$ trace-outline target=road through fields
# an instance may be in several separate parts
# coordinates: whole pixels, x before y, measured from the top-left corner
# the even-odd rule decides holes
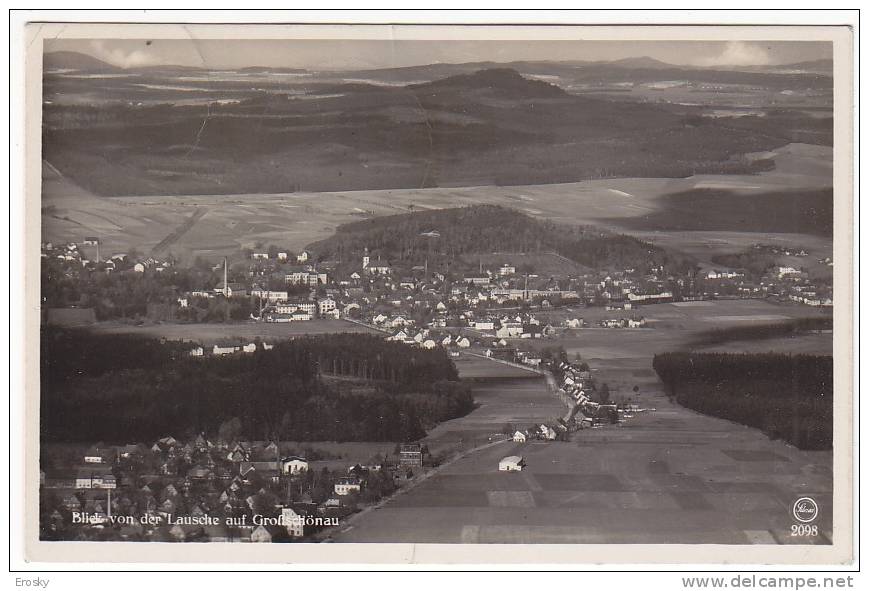
[[[646,409],[619,425],[579,431],[567,442],[508,443],[477,449],[446,466],[404,494],[389,499],[379,507],[354,519],[352,528],[333,535],[335,542],[434,543],[496,543],[829,544],[832,536],[832,452],[800,451],[782,442],[770,440],[758,430],[700,414],[670,402],[651,370],[649,357],[623,357],[610,364],[597,360],[605,377],[615,382],[619,374],[641,386],[637,401]],[[477,385],[475,395],[483,404],[467,417],[439,425],[430,436],[435,441],[452,434],[454,441],[471,442],[510,419],[523,426],[565,408],[548,392],[544,380],[513,378]],[[818,503],[817,535],[792,535],[794,502],[807,495]],[[498,472],[498,460],[509,455],[524,455],[528,467],[521,473]]]

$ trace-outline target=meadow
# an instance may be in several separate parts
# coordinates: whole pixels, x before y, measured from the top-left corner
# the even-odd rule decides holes
[[[145,254],[171,235],[174,241],[166,252],[188,262],[199,255],[213,261],[225,256],[238,256],[240,249],[261,243],[299,251],[313,242],[330,237],[340,223],[413,211],[486,204],[510,207],[537,218],[572,224],[592,224],[637,237],[663,247],[693,256],[706,266],[714,266],[711,256],[740,252],[759,242],[776,246],[807,249],[811,260],[832,256],[832,239],[808,234],[745,232],[736,223],[731,229],[671,229],[655,230],[637,221],[665,209],[667,196],[697,190],[721,190],[745,197],[767,193],[790,194],[798,190],[822,190],[832,183],[832,151],[829,147],[792,144],[764,155],[775,159],[776,169],[754,175],[699,175],[676,179],[632,178],[603,179],[572,183],[500,187],[492,186],[309,193],[176,196],[108,198],[93,196],[48,164],[43,165],[43,241],[80,242],[86,236],[100,236],[104,254],[136,250]],[[188,222],[196,212],[199,217],[191,226]]]
[[[135,325],[116,322],[108,322],[98,323],[90,327],[93,332],[111,334],[133,334],[161,338],[168,340],[196,342],[207,347],[215,344],[229,341],[248,342],[258,338],[266,342],[283,340],[297,336],[338,333],[377,333],[373,330],[358,324],[342,320],[316,319],[310,321],[291,323],[268,323],[264,322],[189,324],[164,323],[145,325]]]

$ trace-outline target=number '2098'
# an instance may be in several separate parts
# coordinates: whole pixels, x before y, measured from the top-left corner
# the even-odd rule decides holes
[[[818,536],[818,525],[792,524],[791,527],[791,537],[799,537]]]

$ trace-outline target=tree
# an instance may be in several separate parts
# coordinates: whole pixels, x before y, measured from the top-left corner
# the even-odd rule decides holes
[[[598,394],[598,398],[601,404],[608,404],[610,400],[610,391],[609,387],[607,383],[603,383],[597,393]]]
[[[220,440],[227,442],[231,442],[236,440],[242,431],[242,423],[238,417],[234,417],[220,424],[218,431],[218,436]]]

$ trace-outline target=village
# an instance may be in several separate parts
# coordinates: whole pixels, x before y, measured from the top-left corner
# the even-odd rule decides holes
[[[346,471],[314,470],[315,461],[287,453],[287,445],[274,442],[211,441],[200,435],[186,443],[167,435],[149,446],[145,444],[111,445],[96,444],[85,449],[67,450],[45,463],[39,477],[43,500],[41,525],[50,539],[104,539],[128,541],[287,542],[301,539],[327,527],[339,525],[342,519],[367,504],[378,501],[432,466],[426,448],[419,444],[398,444],[392,457],[375,457],[370,464],[352,464]]]
[[[506,254],[498,265],[480,263],[473,272],[430,269],[427,264],[409,267],[397,265],[366,252],[357,260],[315,262],[316,254],[306,251],[295,253],[273,247],[243,251],[244,259],[184,268],[170,257],[161,259],[118,254],[101,258],[99,238],[89,237],[80,244],[42,244],[43,275],[68,288],[43,296],[45,320],[49,323],[89,323],[112,318],[134,323],[201,322],[304,323],[319,320],[344,320],[384,334],[387,339],[425,348],[446,347],[454,357],[467,348],[517,363],[537,364],[533,352],[522,353],[521,340],[555,338],[566,331],[594,328],[619,329],[652,329],[642,313],[643,306],[657,303],[736,299],[756,299],[822,308],[832,307],[832,286],[813,278],[806,269],[779,265],[766,266],[759,274],[745,269],[710,268],[679,277],[660,267],[643,274],[633,269],[539,273],[530,264],[510,262],[523,256]],[[205,346],[192,340],[191,356],[251,353],[259,346],[270,348],[269,343],[225,342]],[[756,244],[754,251],[798,257],[806,256],[805,251],[791,252]],[[596,308],[613,313],[587,322],[580,311]]]
[[[658,266],[643,274],[634,268],[553,272],[551,265],[540,273],[519,254],[505,253],[497,264],[478,262],[475,269],[451,270],[396,264],[366,250],[360,258],[343,261],[320,260],[310,251],[295,253],[274,247],[247,249],[240,257],[184,266],[172,258],[118,254],[102,258],[100,239],[90,236],[80,244],[43,245],[43,276],[51,279],[56,292],[43,294],[45,322],[83,326],[108,320],[138,325],[197,322],[299,327],[301,336],[318,323],[341,321],[410,347],[445,350],[453,360],[480,358],[492,363],[525,368],[545,378],[546,389],[562,403],[565,415],[535,424],[511,425],[490,434],[486,444],[568,442],[575,432],[617,425],[645,411],[628,396],[614,400],[606,383],[598,385],[587,362],[569,359],[558,344],[562,337],[595,330],[632,331],[655,330],[642,312],[645,305],[724,299],[754,299],[822,308],[832,305],[829,287],[815,283],[806,269],[780,265],[766,266],[761,274],[738,268],[710,268],[679,277]],[[183,442],[168,435],[148,444],[66,446],[41,461],[42,524],[44,539],[234,542],[281,542],[323,540],[346,519],[415,484],[456,454],[455,449],[430,453],[424,442],[397,443],[392,453],[348,458],[345,466],[323,461],[318,452],[281,441],[240,441],[231,431],[214,441],[201,434]],[[180,343],[185,355],[195,358],[247,355],[272,349],[280,337],[224,338],[212,343],[192,333]],[[523,471],[528,461],[519,448],[490,468],[498,472]]]
[[[232,436],[233,425],[226,424],[214,442],[202,434],[186,442],[167,435],[150,444],[56,445],[43,454],[40,473],[41,525],[45,539],[180,542],[186,541],[205,542],[275,543],[328,540],[330,528],[340,527],[346,518],[422,480],[440,465],[473,450],[431,452],[425,443],[397,443],[390,454],[375,454],[366,461],[349,464],[345,469],[334,469],[335,461],[311,447],[304,456],[293,443],[271,441],[255,442],[238,440]],[[570,442],[572,432],[617,424],[644,410],[633,404],[610,401],[607,386],[598,387],[586,362],[569,362],[562,351],[548,351],[536,360],[537,372],[547,377],[548,388],[567,408],[565,417],[523,427],[509,425],[488,437],[488,443]],[[500,472],[520,471],[527,465],[523,456],[507,456],[492,468]]]

